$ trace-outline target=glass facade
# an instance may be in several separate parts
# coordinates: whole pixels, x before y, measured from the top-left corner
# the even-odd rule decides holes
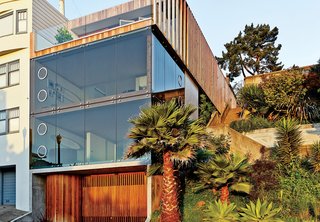
[[[183,71],[179,67],[163,46],[161,44],[155,36],[153,36],[153,55],[152,88],[152,92],[156,93],[171,90],[177,89],[184,88],[185,83],[185,79]]]
[[[130,126],[129,118],[138,115],[141,106],[149,106],[151,102],[151,92],[157,92],[175,89],[184,88],[184,75],[178,66],[148,29],[112,38],[80,47],[71,49],[55,54],[38,58],[32,61],[32,87],[31,98],[32,142],[32,159],[31,168],[65,166],[124,161],[124,155],[131,141],[127,137]]]

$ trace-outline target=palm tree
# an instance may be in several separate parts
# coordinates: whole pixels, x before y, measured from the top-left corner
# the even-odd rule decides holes
[[[149,107],[142,108],[139,116],[128,120],[135,126],[130,130],[129,137],[135,141],[129,147],[126,157],[131,157],[138,158],[148,153],[162,156],[163,162],[163,182],[162,199],[161,222],[181,221],[181,217],[179,207],[178,194],[178,184],[176,178],[178,172],[177,167],[190,164],[195,157],[197,149],[204,145],[204,140],[206,132],[203,126],[197,121],[191,121],[190,116],[196,109],[191,106],[185,106],[178,104],[176,100],[171,101]]]
[[[199,185],[195,190],[209,189],[220,190],[220,199],[222,203],[229,202],[229,190],[232,191],[243,192],[249,194],[251,187],[251,183],[247,182],[250,171],[250,165],[247,157],[240,156],[239,154],[236,154],[228,156],[222,155],[217,155],[211,159],[206,163],[201,163],[198,165],[198,169],[195,173],[199,175],[201,185]]]

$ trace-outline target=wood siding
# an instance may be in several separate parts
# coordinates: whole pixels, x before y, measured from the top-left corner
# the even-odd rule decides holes
[[[51,175],[47,176],[46,191],[46,213],[48,221],[53,221],[76,222],[81,221],[81,177],[77,176],[67,175],[57,174],[59,175]]]
[[[135,172],[133,173],[103,174],[86,176],[57,174],[47,176],[46,187],[46,216],[49,221],[65,222],[82,221],[98,222],[102,221],[119,222],[144,222],[147,217],[147,180],[145,172]]]
[[[185,0],[153,0],[153,20],[184,63],[191,75],[205,92],[211,100],[219,112],[222,113],[227,106],[228,103],[231,108],[236,107],[236,100],[227,80],[219,68],[216,60],[209,46],[192,13]],[[169,7],[175,5],[177,6],[175,8]]]
[[[163,179],[162,175],[155,175],[157,176],[152,176],[152,212],[157,211],[155,210],[160,210],[161,202],[161,196],[163,184]]]
[[[151,0],[132,0],[134,1],[127,2],[114,7],[110,8],[90,14],[86,16],[82,17],[69,21],[68,26],[71,29],[75,27],[83,26],[87,24],[93,23],[108,18],[121,14],[135,10],[152,4]]]
[[[139,173],[125,173],[119,174],[99,175],[87,176],[83,178],[83,186],[82,190],[83,196],[82,213],[85,221],[99,221],[91,219],[97,218],[104,219],[112,217],[113,218],[128,218],[128,221],[144,221],[147,216],[147,207],[146,176],[144,172]]]

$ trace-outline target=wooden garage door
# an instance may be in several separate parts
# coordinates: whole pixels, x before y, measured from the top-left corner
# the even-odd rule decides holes
[[[144,172],[139,173],[133,173],[111,174],[86,176],[83,178],[82,185],[82,217],[84,222],[96,222],[100,221],[107,222],[145,222],[147,215],[147,197],[146,176]]]

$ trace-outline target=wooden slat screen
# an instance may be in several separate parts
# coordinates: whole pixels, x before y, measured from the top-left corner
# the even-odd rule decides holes
[[[216,60],[205,38],[185,0],[153,0],[153,20],[181,59],[185,64],[191,74],[195,79],[211,100],[220,113],[222,113],[228,104],[232,108],[236,107],[236,100],[228,82],[219,68]],[[180,6],[173,9],[166,5],[170,5],[171,1],[178,1],[174,4]],[[173,31],[168,33],[168,29]],[[177,15],[175,16],[166,16],[168,15]]]
[[[77,222],[81,221],[81,179],[79,176],[67,175],[57,174],[59,175],[51,175],[47,176],[46,191],[46,212],[47,220],[49,221]]]
[[[82,197],[83,195],[82,211],[83,221],[112,221],[137,222],[144,221],[147,216],[147,200],[146,177],[145,172],[139,173],[125,173],[119,174],[99,175],[85,176],[83,180]]]

